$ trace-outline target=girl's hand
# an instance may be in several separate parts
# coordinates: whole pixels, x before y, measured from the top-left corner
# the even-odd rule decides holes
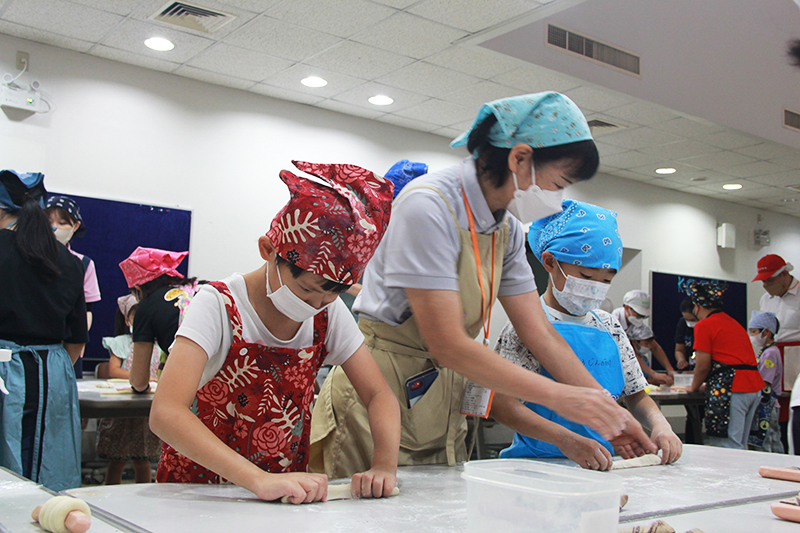
[[[570,432],[572,434],[565,438],[559,445],[559,449],[563,452],[565,456],[573,461],[583,468],[588,469],[605,471],[610,469],[613,463],[612,457],[606,448],[596,441]]]
[[[392,490],[397,486],[396,469],[374,467],[365,472],[354,474],[351,480],[351,487],[352,493],[355,498],[373,498],[390,497]]]
[[[273,474],[266,472],[257,479],[254,487],[247,487],[261,499],[267,501],[278,500],[284,497],[288,497],[286,502],[294,504],[307,503],[315,501],[324,501],[327,497],[327,476],[323,474],[297,473]]]

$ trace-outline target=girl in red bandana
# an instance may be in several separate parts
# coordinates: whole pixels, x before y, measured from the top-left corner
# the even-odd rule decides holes
[[[280,177],[290,189],[291,200],[274,219],[268,234],[259,238],[258,249],[266,263],[257,270],[206,285],[194,297],[185,314],[156,391],[150,418],[151,429],[165,441],[157,475],[158,482],[236,483],[268,501],[287,497],[291,504],[324,500],[327,496],[327,476],[308,473],[311,409],[317,372],[322,364],[341,365],[369,412],[371,469],[352,476],[352,492],[355,497],[387,497],[395,486],[400,429],[398,403],[364,343],[364,339],[343,301],[337,297],[359,279],[389,223],[392,183],[365,169],[347,165],[318,165],[294,161],[296,167],[325,181],[325,185],[282,171]]]

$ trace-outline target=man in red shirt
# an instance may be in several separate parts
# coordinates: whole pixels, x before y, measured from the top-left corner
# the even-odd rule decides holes
[[[694,329],[694,347],[696,358],[696,366],[692,385],[686,390],[692,392],[700,390],[702,384],[706,380],[706,410],[705,421],[708,434],[708,445],[745,450],[752,421],[759,402],[763,381],[758,370],[757,361],[747,331],[734,319],[722,311],[722,296],[727,287],[725,282],[706,280],[681,279],[678,286],[686,292],[694,304],[692,312],[699,320]]]

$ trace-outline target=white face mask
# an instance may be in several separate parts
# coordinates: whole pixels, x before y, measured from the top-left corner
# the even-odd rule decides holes
[[[765,346],[766,340],[762,335],[762,333],[759,333],[755,335],[750,335],[751,343],[754,349],[758,352]]]
[[[635,327],[640,327],[644,326],[644,319],[636,316],[630,316],[628,317],[627,318],[627,322],[631,325]]]
[[[697,321],[685,321],[688,328],[694,328],[697,323]]]
[[[528,188],[524,190],[519,190],[516,174],[512,172],[515,189],[514,196],[507,206],[506,209],[522,223],[526,225],[540,219],[562,211],[563,189],[552,191],[545,191],[535,184],[535,172],[532,165],[531,175],[532,181],[532,185]]]
[[[295,322],[303,322],[312,317],[326,308],[333,302],[331,302],[318,309],[307,303],[291,291],[288,286],[284,285],[281,278],[280,269],[276,266],[279,282],[281,285],[279,289],[273,292],[270,287],[269,278],[269,264],[268,262],[267,271],[266,290],[267,296],[275,306],[279,312]]]
[[[54,231],[55,236],[58,241],[66,246],[69,243],[74,233],[74,229],[71,227],[69,228],[56,228]]]
[[[591,280],[581,279],[571,276],[565,275],[558,261],[556,263],[566,279],[563,290],[558,290],[553,280],[553,292],[556,299],[561,306],[570,314],[576,316],[582,316],[598,307],[603,302],[610,287],[609,284]]]

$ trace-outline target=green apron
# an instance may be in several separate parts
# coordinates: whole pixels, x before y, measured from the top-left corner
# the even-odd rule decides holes
[[[399,402],[401,413],[401,436],[398,465],[455,463],[468,459],[465,445],[467,430],[466,417],[460,414],[460,406],[467,379],[455,372],[439,365],[427,350],[413,314],[400,326],[392,326],[382,322],[360,319],[359,326],[365,337],[365,343]],[[373,447],[367,410],[341,368],[335,366],[326,379],[316,403],[312,417],[310,471],[325,473],[332,479],[346,477],[371,468]],[[481,293],[470,232],[460,227],[456,214],[443,194],[431,186],[418,186],[434,190],[446,201],[459,232],[461,247],[457,267],[460,295],[464,312],[463,326],[471,338],[478,337],[482,326]],[[405,380],[432,367],[436,367],[440,373],[428,390],[413,407],[409,408],[406,399]],[[484,287],[491,287],[492,234],[477,234]],[[503,259],[508,245],[510,232],[507,220],[496,232],[495,280],[502,278]],[[483,313],[487,315],[496,298],[500,283],[496,281]]]

